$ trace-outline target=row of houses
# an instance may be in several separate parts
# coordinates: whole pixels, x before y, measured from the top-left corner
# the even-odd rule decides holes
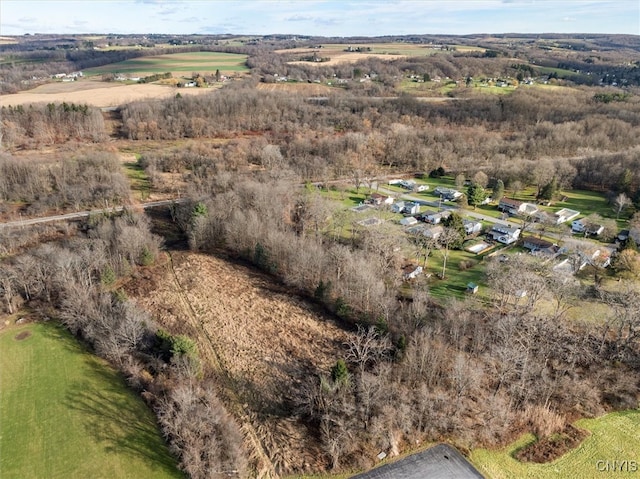
[[[539,209],[537,205],[505,197],[499,200],[498,209],[499,210],[511,216],[528,216],[532,217],[537,221],[549,223],[561,224],[573,220],[579,216],[581,212],[567,208],[563,208],[552,214],[546,212]]]

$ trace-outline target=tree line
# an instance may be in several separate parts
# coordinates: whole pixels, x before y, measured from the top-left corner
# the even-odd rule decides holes
[[[407,245],[392,232],[371,232],[354,224],[353,238],[345,240],[338,224],[332,224],[331,207],[313,191],[298,192],[280,180],[263,177],[258,180],[227,179],[212,185],[208,193],[176,208],[173,216],[188,233],[192,249],[216,252],[220,248],[256,265],[292,289],[319,303],[358,332],[336,355],[336,364],[332,370],[319,371],[282,405],[317,437],[328,469],[369,467],[379,450],[401,451],[418,441],[452,440],[464,448],[505,444],[527,429],[542,438],[563,430],[571,417],[597,415],[611,408],[635,408],[640,354],[640,316],[634,306],[626,310],[620,306],[638,294],[631,282],[624,282],[616,295],[599,290],[584,290],[524,257],[513,263],[492,262],[489,266],[487,280],[494,292],[489,305],[481,306],[472,297],[465,301],[448,300],[444,305],[433,301],[426,290],[414,289],[410,299],[399,296],[400,268]],[[567,314],[578,302],[595,299],[610,306],[610,314],[603,325],[568,318]],[[541,300],[553,305],[551,314],[540,314],[535,306]],[[516,293],[515,285],[528,293],[523,298]]]
[[[138,268],[155,263],[160,252],[161,239],[150,232],[147,216],[126,212],[114,217],[92,218],[82,233],[66,237],[63,241],[41,244],[25,252],[4,258],[0,266],[0,295],[3,309],[10,313],[25,305],[41,316],[54,316],[80,339],[92,347],[95,353],[109,361],[124,374],[131,388],[139,392],[156,414],[161,430],[182,469],[192,478],[223,478],[232,470],[240,477],[246,477],[247,458],[240,429],[217,396],[215,386],[208,377],[203,376],[196,348],[192,340],[161,329],[156,322],[120,289],[115,287],[117,281],[130,275]]]
[[[58,211],[68,209],[79,210],[83,208],[106,207],[123,204],[128,201],[130,190],[128,180],[123,174],[120,161],[116,154],[104,151],[80,151],[71,156],[57,160],[43,159],[26,159],[6,154],[0,154],[0,211],[10,212],[10,203],[22,203],[26,205],[26,214],[39,214],[52,209]]]

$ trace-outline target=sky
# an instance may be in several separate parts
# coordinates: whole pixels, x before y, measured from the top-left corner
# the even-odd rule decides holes
[[[640,35],[640,0],[350,0],[247,0],[241,1],[211,0],[0,0],[0,35],[21,35],[26,33],[103,34],[155,33],[174,34],[245,34],[249,35],[288,34],[327,36],[364,36],[426,34],[519,33],[622,33]]]

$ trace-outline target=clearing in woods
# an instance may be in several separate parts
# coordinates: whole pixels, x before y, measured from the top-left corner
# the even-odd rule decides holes
[[[249,447],[254,451],[260,448],[262,457],[267,456],[275,469],[282,472],[301,471],[307,465],[317,471],[325,466],[319,446],[303,424],[290,418],[293,401],[298,398],[302,384],[320,373],[328,374],[337,359],[345,357],[346,343],[351,335],[313,305],[292,295],[289,288],[274,283],[273,279],[247,267],[211,256],[187,252],[171,252],[172,260],[149,271],[147,275],[128,284],[125,290],[164,327],[174,334],[185,334],[195,340],[206,371],[218,379],[221,396],[243,426]]]
[[[481,449],[474,450],[470,456],[470,460],[486,477],[494,479],[525,479],[568,478],[595,479],[605,477],[640,477],[640,409],[610,413],[599,418],[578,420],[575,425],[590,432],[589,436],[576,448],[568,452],[553,462],[544,464],[523,463],[514,458],[515,452],[535,440],[534,435],[528,434],[504,449],[496,451]],[[617,470],[611,470],[615,466]]]
[[[63,328],[51,323],[36,323],[4,329],[0,334],[0,474],[3,479],[16,478],[138,478],[183,478],[165,444],[152,413],[135,393],[128,389],[122,377],[103,361],[87,351]]]

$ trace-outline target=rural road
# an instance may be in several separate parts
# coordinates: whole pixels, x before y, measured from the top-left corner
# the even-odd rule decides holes
[[[162,200],[150,202],[138,205],[122,206],[117,206],[109,208],[97,209],[50,216],[26,219],[0,223],[0,228],[23,227],[38,224],[62,221],[68,221],[88,217],[93,214],[99,214],[119,212],[127,207],[136,208],[142,207],[144,209],[184,202],[186,198],[176,198],[174,199]]]
[[[421,205],[429,206],[439,208],[443,210],[448,210],[460,212],[464,216],[469,216],[473,218],[496,224],[500,224],[507,225],[507,222],[501,220],[494,217],[467,210],[462,210],[456,206],[448,205],[443,202],[437,201],[429,201],[419,197],[408,194],[401,193],[398,197],[398,193],[378,185],[376,190],[385,195],[397,197],[402,200],[406,200],[414,202]],[[374,189],[376,189],[376,185],[374,183]]]

